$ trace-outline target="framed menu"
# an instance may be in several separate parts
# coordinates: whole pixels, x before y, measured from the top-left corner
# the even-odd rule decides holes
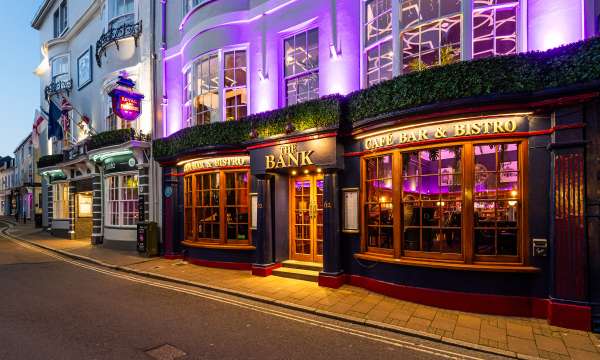
[[[343,224],[342,231],[350,233],[359,233],[359,188],[346,188],[342,189],[343,197]]]
[[[251,207],[251,229],[256,230],[257,228],[257,212],[258,198],[258,194],[256,193],[250,193],[250,197],[251,203],[250,201]]]

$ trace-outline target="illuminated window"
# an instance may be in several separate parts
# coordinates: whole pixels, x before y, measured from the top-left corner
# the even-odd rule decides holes
[[[247,171],[218,171],[214,172],[203,172],[189,175],[184,178],[184,206],[185,210],[184,229],[186,241],[228,244],[249,244],[249,190],[248,179],[249,175]]]
[[[406,73],[427,68],[432,66],[448,64],[460,60],[461,44],[461,0],[403,0],[401,6],[401,39],[403,72]]]
[[[247,58],[245,50],[235,50],[224,53],[224,87],[225,109],[225,120],[239,120],[247,115],[247,88],[246,84],[247,78]]]
[[[69,183],[57,183],[53,185],[53,199],[52,203],[53,207],[53,219],[67,219],[70,217],[69,212]]]
[[[206,124],[223,120],[238,120],[246,116],[248,112],[247,65],[247,52],[244,48],[225,51],[221,50],[203,56],[183,72],[183,95],[184,101],[182,109],[184,122],[186,126]]]
[[[112,99],[109,95],[107,98],[107,114],[106,121],[106,130],[108,131],[120,129],[127,129],[134,128],[134,123],[135,125],[136,120],[130,121],[125,120],[119,117],[113,112],[112,103]]]
[[[78,218],[92,218],[92,205],[93,201],[92,193],[90,192],[88,193],[77,193],[76,204],[76,212]]]
[[[206,0],[183,0],[184,10],[184,14],[188,12],[194,8],[202,3],[208,1]]]
[[[291,105],[318,98],[319,96],[319,58],[318,29],[316,28],[289,37],[284,40],[284,51],[285,101],[286,105]]]
[[[109,21],[108,25],[109,29],[116,29],[124,25],[131,24],[135,21],[134,8],[134,0],[109,0],[108,5],[108,15]]]
[[[402,183],[403,201],[402,214],[403,218],[404,250],[445,253],[462,253],[461,233],[462,225],[462,197],[463,193],[462,180],[462,147],[448,147],[402,153]]]
[[[474,59],[492,56],[513,54],[517,53],[517,17],[518,1],[496,0],[475,0],[474,4],[473,19],[473,57]]]
[[[384,80],[391,79],[393,75],[393,60],[392,31],[392,21],[391,0],[370,0],[365,3],[364,33],[366,65],[366,75],[365,79],[367,87]]]
[[[361,248],[371,255],[391,257],[397,254],[404,259],[433,259],[463,263],[484,262],[521,264],[523,259],[523,211],[522,201],[524,169],[520,159],[526,157],[524,142],[496,142],[495,143],[465,142],[450,146],[425,148],[406,151],[399,150],[367,156],[363,160],[363,189],[364,229]]]
[[[138,217],[138,175],[116,175],[106,177],[106,197],[105,219],[106,225],[113,226],[131,226],[136,225]]]
[[[365,204],[367,243],[367,248],[375,248],[391,250],[394,244],[393,235],[393,201],[392,160],[392,155],[386,155],[367,158],[365,161],[365,173],[366,171],[365,185],[366,193]]]

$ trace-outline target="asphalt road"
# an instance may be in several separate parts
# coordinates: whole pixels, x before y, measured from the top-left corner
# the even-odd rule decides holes
[[[415,359],[468,358],[491,359],[499,357],[410,337],[332,320],[220,294],[119,273],[66,259],[58,258],[54,255],[23,246],[0,235],[0,359],[153,359],[172,359],[168,355],[187,354],[180,359]],[[169,345],[151,353],[146,351]]]

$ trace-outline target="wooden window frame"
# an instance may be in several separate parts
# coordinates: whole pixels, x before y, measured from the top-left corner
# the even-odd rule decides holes
[[[528,228],[528,142],[526,138],[512,138],[510,139],[498,139],[449,142],[433,146],[416,146],[378,152],[361,157],[360,162],[360,225],[361,253],[355,255],[360,258],[397,263],[410,263],[410,265],[418,265],[438,267],[446,263],[450,266],[464,266],[470,269],[497,267],[499,272],[509,268],[529,265]],[[402,250],[404,241],[402,211],[402,153],[418,150],[451,147],[461,146],[462,152],[462,208],[461,241],[462,251],[459,257],[454,254]],[[474,202],[473,193],[475,177],[474,169],[475,163],[474,146],[484,144],[505,144],[513,143],[518,145],[518,172],[519,196],[517,201],[521,204],[517,217],[519,226],[517,233],[517,256],[475,255],[474,225]],[[393,251],[371,248],[367,247],[367,218],[365,208],[367,192],[366,185],[366,159],[382,156],[392,154],[393,214]]]
[[[247,167],[242,169],[212,169],[204,171],[196,171],[185,174],[184,179],[184,245],[202,247],[230,249],[243,248],[243,249],[250,248],[252,244],[251,211],[250,172]],[[196,175],[217,174],[219,179],[219,239],[210,239],[198,238],[197,230],[196,209],[197,194],[196,187]],[[248,212],[248,239],[245,240],[227,239],[226,203],[227,199],[226,174],[233,174],[235,173],[245,173],[248,177],[247,202]],[[191,224],[191,228],[192,237],[190,238],[186,232],[185,226],[188,219],[188,214],[192,215]],[[188,196],[191,196],[191,204],[189,203]],[[192,191],[188,191],[188,186],[191,186]]]

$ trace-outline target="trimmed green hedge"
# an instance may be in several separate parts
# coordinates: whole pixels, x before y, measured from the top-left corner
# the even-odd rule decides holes
[[[113,145],[117,145],[133,140],[143,140],[149,141],[149,138],[145,135],[136,133],[134,129],[119,129],[107,131],[92,135],[89,140],[87,146],[88,151],[97,149]]]
[[[38,159],[37,164],[38,169],[53,166],[63,161],[63,154],[55,154],[53,155],[46,155],[42,156]]]
[[[524,95],[549,89],[600,81],[600,38],[594,38],[543,52],[536,52],[507,56],[501,56],[434,67],[404,75],[352,93],[344,97],[335,95],[268,112],[251,115],[237,122],[215,123],[186,128],[166,138],[154,140],[154,157],[161,159],[172,157],[183,152],[206,146],[240,144],[250,139],[250,132],[253,127],[258,131],[259,139],[284,133],[288,121],[294,125],[296,131],[340,125],[340,121],[351,123],[363,120],[388,116],[396,112],[439,102],[504,94]]]
[[[292,123],[296,132],[314,128],[325,128],[337,126],[340,120],[341,96],[333,95],[287,107],[267,112],[250,115],[240,121],[230,122],[219,122],[185,128],[166,138],[154,140],[153,153],[156,158],[165,158],[177,155],[185,151],[202,147],[222,145],[238,145],[251,139],[250,134],[253,128],[258,132],[258,138],[264,138],[285,133],[285,129],[288,122]]]
[[[507,56],[492,57],[479,60],[459,62],[412,73],[389,80],[363,90],[357,91],[347,96],[347,119],[353,122],[376,117],[403,110],[439,102],[492,95],[511,94],[526,94],[547,89],[560,87],[600,80],[600,38],[594,38],[589,40],[571,44],[544,52],[536,52]]]

